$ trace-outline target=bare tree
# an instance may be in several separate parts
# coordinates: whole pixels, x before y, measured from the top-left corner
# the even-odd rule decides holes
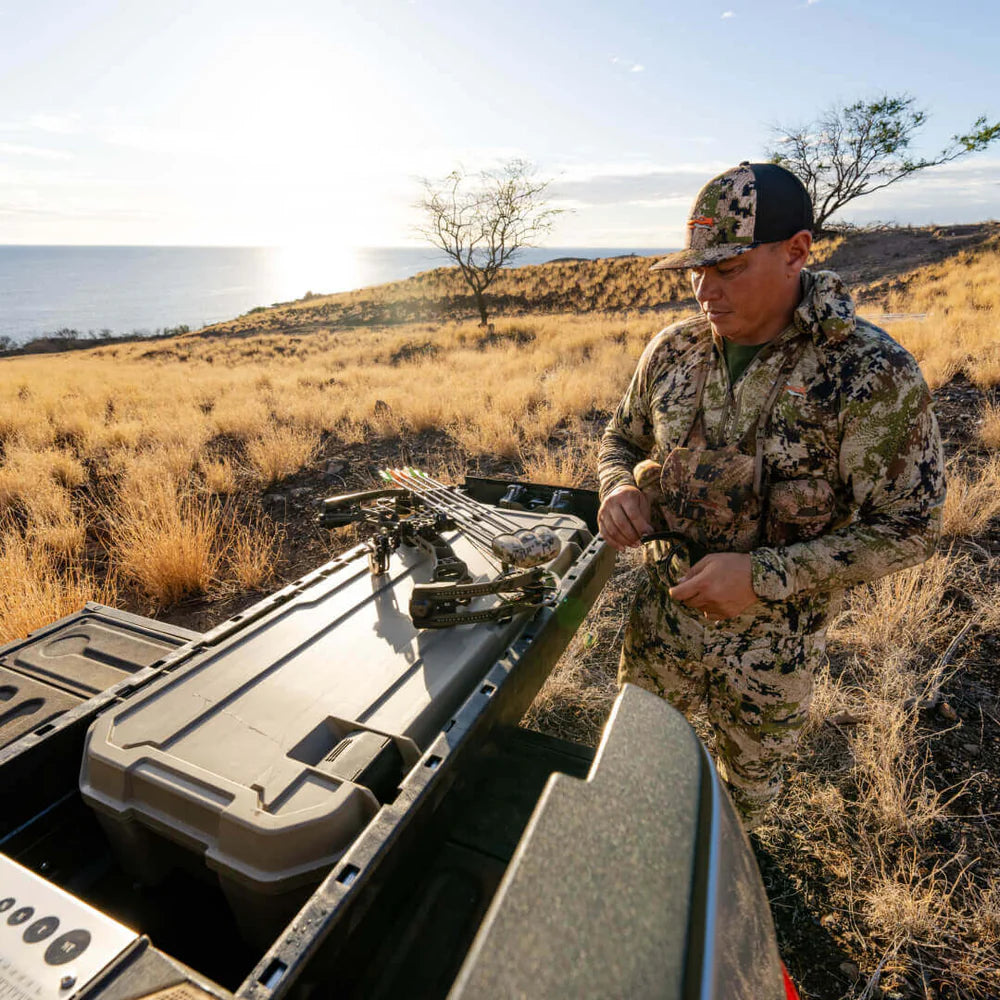
[[[532,164],[522,159],[512,159],[496,169],[469,174],[459,167],[440,181],[423,180],[424,196],[417,204],[425,216],[424,224],[415,228],[421,235],[455,261],[475,298],[482,325],[488,325],[488,316],[485,293],[503,265],[512,261],[522,248],[537,245],[536,241],[551,230],[553,219],[561,210],[547,207],[543,197],[550,181],[536,178]]]
[[[886,95],[871,101],[859,100],[842,108],[832,107],[821,114],[815,121],[794,127],[772,126],[773,143],[766,152],[772,161],[789,169],[803,181],[813,201],[816,231],[820,231],[831,215],[853,200],[893,184],[919,171],[951,161],[986,148],[1000,136],[1000,122],[989,124],[985,115],[976,119],[968,133],[953,135],[949,144],[932,158],[912,158],[909,150],[915,134],[927,121],[927,113],[915,107],[915,98],[909,94]]]

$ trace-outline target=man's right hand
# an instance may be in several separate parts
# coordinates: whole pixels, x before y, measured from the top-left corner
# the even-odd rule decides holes
[[[650,502],[646,495],[635,486],[624,485],[617,488],[605,498],[598,512],[598,524],[600,532],[607,542],[619,551],[639,545],[641,536],[652,532]]]

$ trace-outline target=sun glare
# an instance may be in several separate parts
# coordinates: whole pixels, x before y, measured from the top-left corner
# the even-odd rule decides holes
[[[301,297],[308,291],[320,293],[348,290],[365,284],[364,266],[355,247],[340,245],[332,236],[329,241],[323,240],[277,247],[271,257],[271,281],[280,294],[290,297]]]

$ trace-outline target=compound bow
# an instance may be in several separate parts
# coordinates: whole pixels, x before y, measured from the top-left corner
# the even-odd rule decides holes
[[[432,583],[414,585],[409,607],[411,619],[418,628],[439,628],[463,624],[509,620],[514,614],[540,607],[553,595],[554,582],[541,566],[558,555],[562,544],[557,534],[543,525],[528,529],[487,506],[413,468],[381,470],[386,487],[325,499],[320,523],[330,529],[358,523],[371,532],[366,544],[371,573],[379,575],[388,571],[390,554],[401,545],[421,548],[432,557]],[[458,530],[500,569],[493,580],[475,584],[466,564],[443,537],[445,531]],[[478,611],[462,610],[474,597],[500,595],[500,604]]]

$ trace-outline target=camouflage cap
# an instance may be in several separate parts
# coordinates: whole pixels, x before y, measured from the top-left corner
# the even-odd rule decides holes
[[[764,243],[787,239],[803,229],[811,230],[813,225],[812,204],[804,185],[794,174],[777,164],[743,162],[709,181],[698,194],[688,220],[685,248],[658,261],[650,270],[673,269],[707,266],[741,255]]]

